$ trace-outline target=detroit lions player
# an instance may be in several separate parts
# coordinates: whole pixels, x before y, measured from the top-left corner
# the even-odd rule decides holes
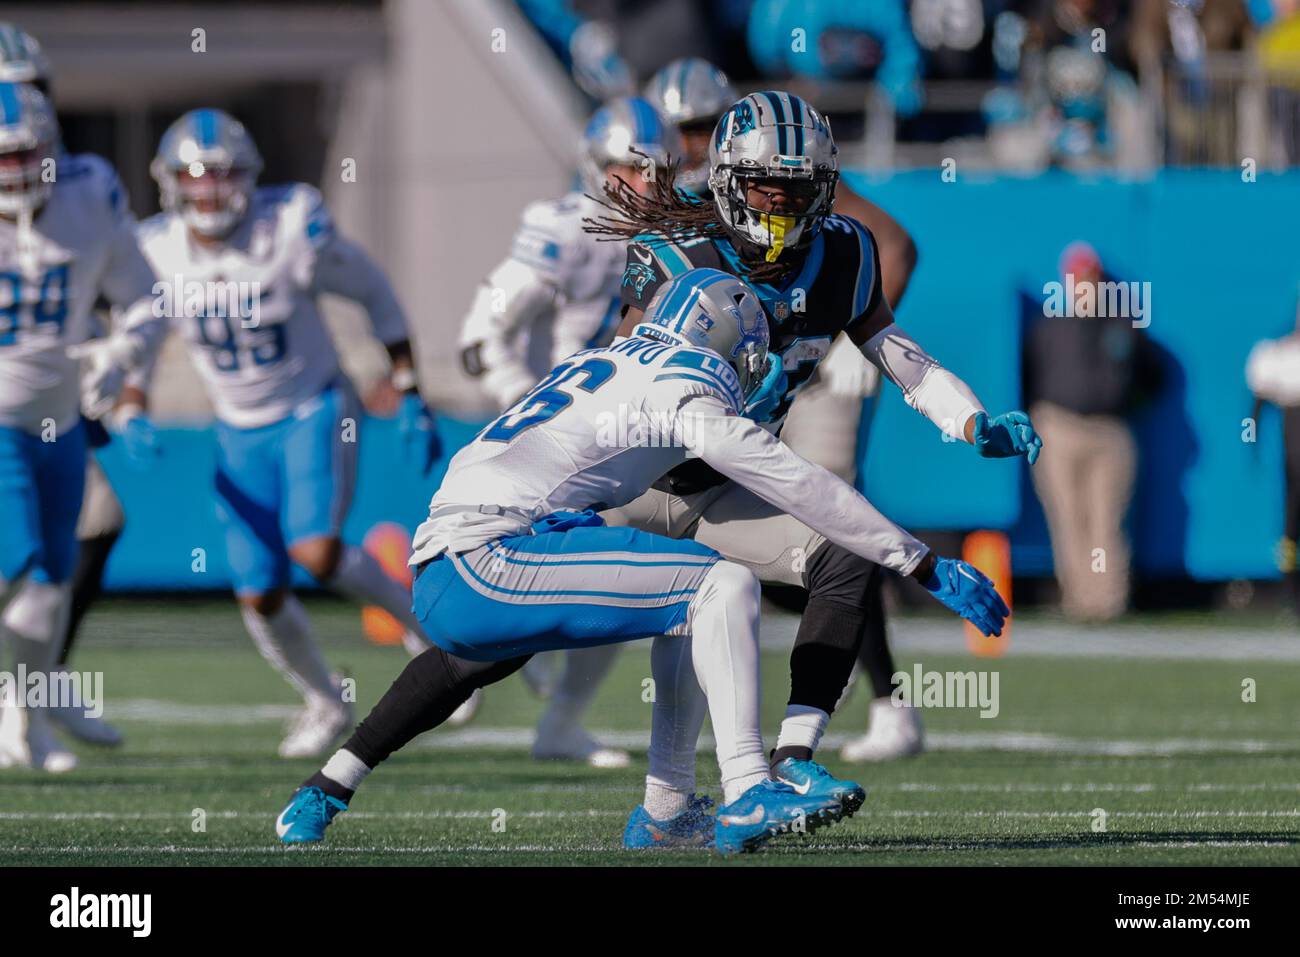
[[[361,548],[343,544],[339,533],[354,489],[360,409],[315,302],[321,292],[337,293],[361,304],[392,359],[392,385],[403,394],[399,425],[427,472],[437,454],[435,424],[418,391],[405,319],[384,274],[357,246],[337,235],[319,192],[307,185],[255,187],[262,160],[245,127],[220,110],[200,109],[184,114],[165,132],[150,170],[158,183],[164,212],[140,224],[141,245],[169,299],[167,312],[173,328],[182,336],[217,413],[217,508],[226,527],[228,558],[244,623],[260,652],[305,698],[305,706],[278,749],[285,758],[320,753],[351,724],[351,712],[316,645],[305,610],[288,589],[291,559],[323,584],[361,602],[382,607],[407,627],[407,647],[425,645],[407,593]],[[143,389],[129,396],[143,405]]]
[[[744,96],[719,120],[710,149],[712,201],[705,203],[664,188],[647,198],[616,190],[609,198],[616,215],[591,224],[594,231],[638,239],[630,243],[623,290],[626,313],[619,333],[631,333],[658,288],[672,277],[695,267],[714,267],[749,278],[763,303],[772,329],[773,353],[780,358],[784,374],[774,379],[768,420],[778,429],[793,400],[841,332],[846,332],[864,355],[901,389],[906,400],[951,436],[972,443],[983,456],[1036,455],[1040,444],[1023,412],[990,419],[967,385],[941,366],[895,323],[882,293],[878,260],[871,232],[852,218],[831,214],[838,174],[837,151],[828,125],[819,112],[790,93],[769,91]],[[643,496],[610,514],[608,520],[675,537],[690,536],[754,570],[763,581],[802,586],[810,594],[791,656],[791,695],[772,762],[777,777],[827,793],[846,793],[840,783],[811,759],[851,672],[867,621],[869,580],[878,570],[873,563],[810,529],[804,522],[727,479],[707,463],[692,461]],[[647,807],[655,815],[684,810],[694,786],[693,731],[697,732],[704,716],[691,682],[675,681],[685,649],[673,638],[665,638],[653,656],[657,696],[651,749],[675,749],[670,775],[647,781]]]
[[[803,816],[810,828],[854,813],[866,796],[855,784],[845,798],[779,784],[771,778],[759,726],[758,583],[751,572],[700,543],[604,525],[592,509],[622,505],[636,498],[660,475],[695,455],[782,510],[789,510],[851,552],[924,580],[935,574],[945,582],[935,595],[986,633],[1000,632],[1006,610],[991,583],[968,564],[935,558],[924,545],[887,520],[850,486],[790,451],[777,437],[744,415],[769,372],[767,321],[755,292],[738,278],[716,269],[697,269],[665,284],[628,340],[573,355],[457,454],[414,541],[415,610],[439,646],[414,659],[342,749],[298,790],[277,820],[277,833],[287,844],[319,840],[371,770],[415,736],[440,724],[475,688],[499,680],[540,650],[601,645],[668,633],[690,647],[683,677],[702,688],[712,719],[723,785],[723,805],[714,819],[701,797],[674,820],[653,820],[640,808],[627,827],[627,846],[713,843],[724,853],[753,849]]]
[[[151,311],[153,275],[138,247],[125,195],[111,166],[96,156],[62,154],[56,117],[44,95],[33,85],[0,82],[0,609],[8,604],[0,637],[8,637],[16,665],[33,674],[51,671],[59,652],[69,608],[68,581],[76,555],[75,533],[86,465],[86,439],[79,406],[79,357],[90,359],[90,371],[80,384],[81,406],[95,418],[109,411],[129,369],[149,361],[166,331]],[[50,730],[47,709],[28,709],[17,696],[0,707],[0,766],[19,765],[60,772],[75,765],[75,756],[61,748]],[[101,294],[120,311],[115,332],[91,343],[92,306]]]
[[[462,362],[468,374],[478,377],[500,412],[509,407],[560,361],[580,350],[608,344],[620,319],[620,287],[626,253],[622,243],[600,242],[583,231],[583,219],[599,211],[597,202],[579,190],[555,199],[528,205],[508,257],[482,282],[462,329]],[[617,180],[640,192],[656,179],[670,177],[669,161],[680,152],[677,137],[645,100],[621,97],[595,111],[584,132],[579,163],[583,190],[598,197],[607,183]],[[549,704],[538,725],[533,750],[534,757],[582,760],[595,767],[624,768],[630,759],[626,751],[601,746],[582,726],[582,718],[617,656],[617,645],[567,653],[563,672],[554,683]],[[548,683],[538,657],[523,674],[535,688]],[[482,696],[476,693],[452,719],[453,725],[467,721]]]

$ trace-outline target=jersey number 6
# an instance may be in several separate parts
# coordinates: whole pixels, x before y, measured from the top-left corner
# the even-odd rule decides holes
[[[492,423],[482,435],[486,441],[510,442],[525,430],[548,421],[573,402],[573,395],[560,387],[566,383],[588,393],[593,393],[608,381],[616,370],[614,363],[606,359],[591,358],[579,363],[572,361],[561,364],[503,415]]]

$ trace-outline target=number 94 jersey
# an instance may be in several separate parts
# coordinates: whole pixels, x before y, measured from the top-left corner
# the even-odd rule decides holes
[[[60,432],[74,425],[79,413],[78,364],[67,355],[67,347],[86,341],[97,330],[92,308],[101,293],[112,305],[125,308],[143,300],[142,309],[147,305],[154,278],[135,241],[135,223],[116,174],[107,162],[94,155],[63,155],[57,159],[55,186],[28,232],[9,220],[0,219],[0,425],[39,435],[51,421]]]
[[[257,188],[245,216],[225,240],[209,247],[194,241],[179,214],[162,213],[139,224],[140,244],[160,283],[160,307],[186,343],[219,419],[238,428],[256,428],[287,418],[297,406],[319,394],[340,373],[337,354],[317,306],[318,280],[327,263],[335,229],[318,191],[308,185]]]

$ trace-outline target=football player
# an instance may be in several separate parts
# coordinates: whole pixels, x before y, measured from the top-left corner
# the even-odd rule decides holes
[[[62,650],[55,663],[58,670],[65,670],[83,617],[100,593],[103,573],[110,553],[124,526],[125,516],[120,503],[93,454],[86,456],[85,490],[76,532],[77,556],[70,582],[71,610],[61,641]],[[30,83],[52,101],[50,66],[36,39],[14,24],[0,22],[0,82]],[[53,721],[82,742],[115,747],[123,742],[120,732],[106,721],[75,707],[51,707],[47,712]],[[151,435],[134,427],[120,435],[134,459],[146,451]],[[87,447],[93,449],[108,443],[109,435],[99,420],[86,420]],[[31,597],[21,591],[10,603],[7,613],[12,619],[24,616],[23,606]]]
[[[594,196],[602,196],[605,184],[616,180],[641,193],[658,177],[670,177],[669,160],[681,152],[676,137],[648,102],[637,98],[621,98],[604,105],[593,114],[583,134],[579,166],[582,188],[557,199],[533,203],[526,208],[509,256],[481,283],[461,334],[462,363],[467,373],[478,378],[501,412],[506,409],[563,359],[578,351],[610,343],[621,315],[620,287],[626,253],[623,243],[599,242],[583,230],[583,219],[600,211]],[[601,746],[582,726],[582,718],[617,656],[618,645],[567,652],[563,674],[554,682],[547,708],[538,725],[532,754],[539,758],[581,760],[595,767],[622,768],[631,760],[625,751]],[[539,692],[549,683],[541,655],[522,673]],[[449,722],[457,725],[468,719],[482,697],[477,692]]]
[[[405,318],[386,277],[360,248],[337,234],[319,193],[308,185],[255,186],[263,162],[252,139],[241,124],[220,110],[200,109],[184,114],[165,132],[150,170],[159,185],[163,212],[139,225],[140,241],[168,301],[164,307],[173,328],[181,335],[216,411],[218,512],[226,530],[228,560],[243,621],[258,650],[302,695],[306,703],[278,748],[284,758],[322,753],[352,722],[351,710],[317,647],[305,609],[289,589],[291,560],[324,585],[362,603],[379,606],[405,626],[408,650],[428,646],[410,609],[410,596],[364,549],[342,543],[339,535],[354,489],[360,408],[317,307],[317,295],[330,291],[362,305],[392,361],[391,385],[402,396],[398,420],[405,445],[427,472],[439,452],[433,416],[420,396]],[[147,381],[143,376],[123,399],[143,415]]]
[[[845,334],[840,334],[793,404],[781,436],[797,452],[852,483],[856,477],[861,454],[858,442],[870,425],[880,388],[880,375]],[[675,60],[656,73],[643,93],[666,119],[677,126],[685,155],[676,182],[696,195],[709,199],[709,145],[718,120],[739,98],[724,72],[698,57]],[[869,733],[847,745],[841,755],[850,760],[884,760],[915,753],[923,747],[918,710],[891,707],[893,660],[887,642],[882,591],[883,575],[871,578],[866,598],[867,624],[859,652],[859,666],[869,677],[873,692]],[[856,219],[871,231],[880,263],[882,294],[891,307],[897,310],[917,261],[917,250],[911,236],[887,212],[839,182],[835,192],[833,211]]]
[[[694,267],[718,268],[750,279],[767,313],[783,374],[775,384],[768,426],[778,430],[794,399],[841,333],[846,333],[865,357],[902,390],[905,400],[953,438],[971,443],[982,456],[1028,455],[1032,463],[1042,445],[1021,411],[990,418],[969,388],[895,324],[882,288],[878,256],[871,231],[854,219],[831,213],[838,177],[837,151],[829,126],[817,110],[787,92],[766,91],[742,97],[720,118],[710,148],[711,201],[697,201],[669,188],[642,197],[620,189],[608,194],[613,214],[590,223],[592,231],[629,239],[621,334],[630,334],[661,284]],[[791,695],[773,758],[774,774],[794,785],[836,795],[849,792],[812,757],[850,674],[871,613],[866,598],[876,566],[697,460],[677,469],[643,496],[610,513],[608,520],[673,537],[690,537],[753,569],[763,581],[803,587],[809,595],[791,656]],[[704,715],[692,682],[676,680],[686,650],[679,639],[664,637],[652,656],[657,691],[646,801],[665,812],[685,809],[694,786],[693,741]]]
[[[88,358],[90,368],[81,385],[81,405],[92,418],[106,414],[124,383],[127,370],[148,362],[165,334],[165,324],[152,315],[153,274],[138,247],[125,195],[113,169],[98,156],[62,154],[57,119],[45,96],[34,85],[0,82],[0,608],[6,607],[0,637],[7,635],[16,665],[31,675],[51,672],[61,651],[70,603],[69,579],[77,553],[76,530],[86,468],[86,435],[78,400],[78,358]],[[48,708],[28,709],[18,693],[0,707],[0,766],[17,765],[52,771],[69,770],[76,757],[61,747],[50,729]],[[90,343],[93,304],[101,294],[120,312],[114,333]]]
[[[707,798],[693,796],[672,820],[655,819],[640,807],[627,824],[626,846],[714,845],[723,853],[752,850],[779,833],[839,820],[860,808],[866,792],[847,781],[844,797],[778,783],[771,775],[759,728],[758,583],[752,572],[699,542],[605,525],[593,509],[618,506],[638,498],[657,477],[695,455],[776,508],[790,511],[852,553],[937,585],[934,595],[987,633],[999,633],[1007,610],[988,579],[966,563],[942,559],[884,517],[850,486],[795,453],[747,416],[769,391],[768,324],[758,297],[744,282],[720,270],[698,268],[665,283],[628,340],[573,355],[456,454],[413,543],[414,607],[438,646],[413,660],[346,744],[296,792],[275,823],[284,843],[318,842],[373,768],[414,737],[438,725],[475,689],[512,673],[537,652],[669,635],[689,648],[679,680],[699,684],[712,720],[723,787],[722,806],[714,818]]]

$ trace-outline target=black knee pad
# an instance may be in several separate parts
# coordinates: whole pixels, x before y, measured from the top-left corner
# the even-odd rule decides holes
[[[880,566],[851,552],[834,543],[827,541],[811,555],[803,573],[803,579],[810,600],[823,600],[860,609],[864,607],[868,590],[873,578],[880,574]]]

